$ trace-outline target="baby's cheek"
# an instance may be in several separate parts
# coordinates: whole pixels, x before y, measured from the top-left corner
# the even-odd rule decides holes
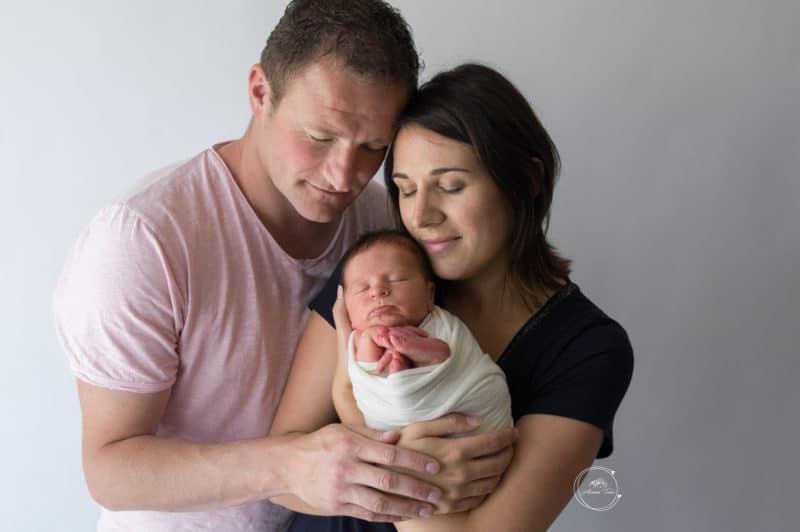
[[[366,319],[366,315],[365,306],[354,300],[348,302],[346,299],[346,309],[353,328],[356,329],[364,328],[364,323]]]

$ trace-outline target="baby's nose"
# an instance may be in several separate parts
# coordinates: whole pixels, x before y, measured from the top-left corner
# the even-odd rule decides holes
[[[384,285],[374,286],[372,293],[373,293],[373,297],[385,297],[389,295],[389,290],[388,286]]]

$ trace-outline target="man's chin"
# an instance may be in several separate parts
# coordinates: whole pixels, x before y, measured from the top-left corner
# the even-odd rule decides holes
[[[339,208],[332,206],[327,206],[323,207],[307,208],[297,212],[306,220],[313,223],[326,224],[337,222],[346,208],[346,206]]]
[[[341,198],[339,201],[313,202],[304,201],[296,210],[303,218],[311,222],[325,224],[338,221],[342,214],[352,202],[351,198]]]

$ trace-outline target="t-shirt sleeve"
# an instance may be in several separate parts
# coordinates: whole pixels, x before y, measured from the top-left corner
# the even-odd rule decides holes
[[[558,355],[557,361],[548,372],[546,381],[521,409],[519,415],[538,413],[556,415],[576,419],[595,425],[603,430],[604,436],[597,458],[606,458],[613,450],[613,438],[612,429],[614,417],[631,381],[633,366],[633,350],[624,329],[613,321],[592,327],[575,336]]]
[[[155,234],[135,212],[123,205],[113,205],[101,210],[82,234],[68,257],[54,294],[53,307],[57,336],[67,356],[71,370],[77,378],[88,383],[106,388],[143,393],[162,391],[174,383],[179,364],[177,349],[181,300],[175,279],[164,251]]]

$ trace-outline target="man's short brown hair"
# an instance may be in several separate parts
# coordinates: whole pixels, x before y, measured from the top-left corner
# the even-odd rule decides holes
[[[382,0],[292,0],[269,37],[261,55],[260,63],[270,83],[272,103],[279,103],[289,79],[302,68],[323,57],[330,55],[345,68],[357,74],[384,81],[406,85],[410,94],[417,86],[420,64],[409,26],[397,10]]]

